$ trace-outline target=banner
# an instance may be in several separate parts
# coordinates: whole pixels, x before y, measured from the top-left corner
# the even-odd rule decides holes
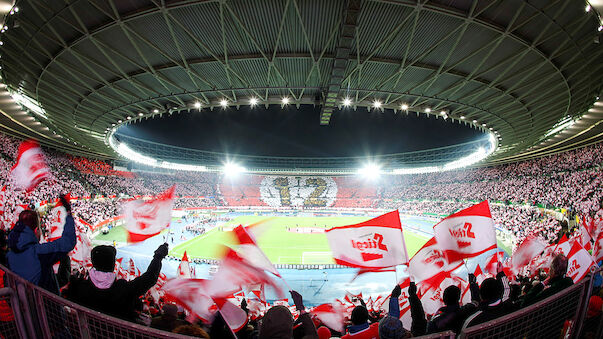
[[[326,230],[326,234],[332,253],[334,259],[337,264],[353,267],[379,269],[408,263],[408,258],[398,211],[397,210],[358,224],[333,228]]]
[[[427,241],[417,253],[409,260],[408,271],[414,282],[422,281],[431,277],[442,271],[450,271],[454,270],[462,265],[460,261],[456,263],[449,264],[437,244],[436,239],[432,237],[429,241]]]

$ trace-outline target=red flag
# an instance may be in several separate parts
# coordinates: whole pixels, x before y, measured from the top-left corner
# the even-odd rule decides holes
[[[489,257],[486,261],[485,267],[484,268],[485,272],[494,276],[497,274],[497,265],[499,261],[502,262],[501,257],[502,259],[502,251],[497,251]]]
[[[247,313],[242,309],[238,306],[229,301],[224,298],[217,298],[213,300],[216,304],[218,309],[227,325],[228,325],[233,332],[237,332],[245,326],[247,322]]]
[[[576,283],[583,279],[589,272],[592,265],[596,266],[597,265],[590,254],[585,250],[579,242],[575,241],[572,246],[572,247],[568,256],[568,262],[567,275]]]
[[[323,304],[315,307],[309,312],[314,315],[324,324],[328,327],[332,329],[341,333],[344,333],[344,314],[345,308],[339,303],[335,303],[331,304]]]
[[[434,231],[434,236],[438,244],[448,262],[455,262],[467,258],[474,257],[497,247],[495,229],[487,200],[480,203],[460,211],[445,218],[433,227]]]
[[[41,182],[50,176],[50,171],[44,159],[42,151],[36,140],[26,140],[21,143],[19,147],[16,164],[12,167],[11,172],[15,185],[16,189],[21,190],[31,191]]]
[[[274,279],[261,268],[256,267],[241,257],[233,250],[228,248],[227,252],[221,263],[220,267],[214,277],[210,282],[212,290],[218,291],[221,290],[222,292],[211,296],[216,297],[225,297],[230,294],[239,291],[243,287],[258,284],[262,284],[270,286],[274,289],[278,296],[284,296],[283,290],[275,283]]]
[[[243,258],[255,266],[270,272],[280,277],[279,273],[272,263],[264,253],[257,245],[255,240],[245,227],[240,225],[234,229],[233,232],[239,244],[236,252]]]
[[[583,247],[587,250],[593,249],[592,248],[591,243],[592,237],[589,231],[585,225],[586,224],[580,224],[577,231],[576,237],[580,242]]]
[[[603,232],[599,232],[598,234],[598,238],[596,239],[593,251],[593,256],[596,262],[600,262],[603,258]]]
[[[4,185],[0,191],[0,215],[1,217],[4,213],[6,198],[6,186]]]
[[[177,277],[180,278],[186,279],[191,278],[191,275],[190,266],[186,251],[185,251],[182,259],[178,267],[177,272]]]
[[[137,272],[136,267],[132,258],[130,258],[129,263],[129,269],[128,273],[130,280],[136,278],[137,276]]]
[[[477,267],[476,268],[474,272],[474,276],[476,277],[476,282],[477,282],[479,286],[484,279],[485,281],[485,277],[483,273],[479,264],[475,266]]]
[[[413,281],[417,282],[430,278],[443,270],[446,271],[452,271],[461,266],[463,264],[459,262],[450,265],[446,260],[435,239],[433,237],[423,245],[423,247],[409,260],[408,270],[409,274],[413,277]]]
[[[547,246],[546,242],[538,237],[532,235],[528,235],[524,240],[520,246],[516,250],[512,257],[512,264],[513,270],[516,274],[524,266],[528,264],[533,259],[537,257]]]
[[[208,289],[209,281],[201,279],[171,279],[162,287],[166,295],[166,299],[171,300],[183,306],[190,312],[207,321],[212,320],[214,311],[212,309],[214,302],[210,294],[212,291]]]
[[[408,263],[408,258],[398,211],[396,210],[365,222],[353,225],[332,228],[326,231],[327,239],[329,243],[334,259],[337,264],[360,268],[383,268]]]
[[[67,212],[64,206],[59,202],[58,202],[50,212],[48,225],[49,225],[50,232],[48,236],[48,241],[53,241],[61,237],[63,232],[64,226],[66,222]]]
[[[560,239],[556,245],[554,250],[552,256],[554,256],[560,253],[563,254],[567,257],[568,256],[574,241],[573,242],[573,238],[571,242],[564,233],[561,239]]]
[[[135,200],[127,202],[123,205],[125,223],[128,233],[128,240],[131,242],[140,242],[158,234],[164,229],[168,227],[171,221],[171,214],[173,206],[175,185],[149,201],[139,200]]]
[[[80,226],[76,228],[76,244],[70,255],[72,261],[75,262],[84,267],[88,267],[91,266],[91,259],[90,255],[92,247],[92,243],[88,236],[85,226],[77,225]]]

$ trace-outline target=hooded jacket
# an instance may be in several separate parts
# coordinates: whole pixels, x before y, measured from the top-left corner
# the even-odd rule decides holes
[[[33,230],[18,221],[9,235],[8,242],[10,250],[7,254],[7,260],[9,267],[12,271],[30,282],[56,294],[59,294],[59,287],[52,266],[75,247],[76,243],[75,224],[72,216],[68,214],[61,238],[54,241],[40,244],[38,239]]]

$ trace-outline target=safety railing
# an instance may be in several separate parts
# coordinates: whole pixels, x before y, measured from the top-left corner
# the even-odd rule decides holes
[[[187,338],[187,336],[166,332],[118,319],[89,309],[69,301],[31,284],[0,265],[0,270],[4,271],[4,288],[0,288],[0,338],[159,338]],[[465,329],[461,336],[465,338],[560,338],[562,334],[566,338],[580,338],[584,337],[601,338],[603,331],[603,317],[587,318],[587,310],[593,287],[594,274],[601,274],[600,268],[580,282],[544,300],[492,321]],[[450,331],[428,335],[420,338],[454,338],[455,334]]]

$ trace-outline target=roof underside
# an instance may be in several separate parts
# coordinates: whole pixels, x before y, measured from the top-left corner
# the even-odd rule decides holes
[[[8,31],[2,34],[2,78],[9,88],[37,100],[46,112],[47,118],[19,114],[19,107],[0,106],[0,129],[15,136],[32,136],[46,144],[73,153],[102,157],[117,157],[103,139],[107,131],[116,125],[176,110],[194,109],[195,101],[206,107],[216,106],[225,98],[233,105],[246,105],[251,96],[263,103],[276,103],[286,95],[295,103],[314,103],[324,108],[320,123],[328,124],[331,114],[338,114],[337,105],[347,96],[355,106],[365,107],[378,100],[391,109],[407,104],[411,111],[445,111],[448,117],[498,132],[500,149],[489,159],[489,163],[512,161],[560,151],[601,140],[603,107],[593,106],[601,90],[603,58],[597,27],[601,24],[594,10],[587,14],[581,1],[464,0],[450,1],[357,0],[339,1],[279,0],[250,1],[246,0],[207,1],[131,0],[50,1],[19,1],[20,13],[7,19]],[[583,120],[553,141],[545,134],[567,116]]]

